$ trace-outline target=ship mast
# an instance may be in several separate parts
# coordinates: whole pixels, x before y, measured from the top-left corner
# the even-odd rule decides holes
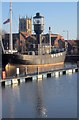
[[[12,33],[12,0],[10,0],[10,36],[9,47],[10,51],[11,49],[11,55],[13,52],[13,46]]]
[[[49,27],[49,38],[50,50],[49,50],[51,54],[51,27]]]

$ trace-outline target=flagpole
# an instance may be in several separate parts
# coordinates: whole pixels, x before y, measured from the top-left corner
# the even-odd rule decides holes
[[[11,49],[11,55],[13,52],[13,46],[12,33],[12,0],[10,0],[10,34],[9,47],[10,51]]]

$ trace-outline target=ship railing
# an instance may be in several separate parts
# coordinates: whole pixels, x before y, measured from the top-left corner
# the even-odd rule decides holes
[[[5,54],[11,54],[11,50],[5,50]],[[17,53],[17,50],[12,50],[12,54]]]

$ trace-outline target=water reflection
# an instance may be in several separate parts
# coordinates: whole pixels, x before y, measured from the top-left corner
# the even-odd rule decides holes
[[[14,118],[15,115],[15,111],[16,111],[16,105],[20,103],[20,89],[18,85],[17,86],[12,85],[11,87],[10,86],[6,86],[5,88],[2,88],[2,100],[6,102],[2,102],[3,105],[4,105],[4,109],[2,109],[2,113],[4,113],[4,117],[3,114],[2,114],[2,117],[4,118],[5,116],[7,117],[8,116],[8,118]],[[7,112],[7,115],[6,115],[6,112]],[[5,111],[3,112],[3,111]]]
[[[2,90],[0,86],[0,120],[2,117]]]
[[[50,78],[38,81],[27,82],[21,83],[18,87],[18,84],[15,84],[10,87],[11,86],[5,86],[7,87],[3,88],[2,93],[3,103],[2,101],[3,113],[3,117],[8,118],[53,118],[61,118],[68,117],[75,118],[77,113],[77,94],[76,96],[77,90],[76,91],[77,85],[77,80],[76,82],[77,77],[77,74],[79,73],[75,73],[70,76],[71,75],[64,75],[57,78],[55,77]],[[14,72],[15,75],[16,67],[11,65],[9,66]],[[22,71],[23,67],[20,69],[20,73],[22,73]]]
[[[43,97],[44,99],[44,95],[43,92],[44,94],[43,90],[43,86],[42,79],[41,81],[37,81],[36,88],[36,98],[37,102],[36,106],[37,116],[39,118],[46,118],[47,116],[47,111],[45,107]]]
[[[10,109],[10,118],[13,118],[14,117],[15,109],[15,104],[14,103],[16,100],[17,104],[20,102],[20,89],[18,85],[12,85],[12,96],[14,97],[10,97],[10,104],[11,102]]]

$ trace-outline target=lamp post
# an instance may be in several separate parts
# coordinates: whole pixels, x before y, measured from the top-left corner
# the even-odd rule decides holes
[[[67,32],[67,41],[69,38],[69,31],[67,30],[68,31],[63,30],[63,32]]]

